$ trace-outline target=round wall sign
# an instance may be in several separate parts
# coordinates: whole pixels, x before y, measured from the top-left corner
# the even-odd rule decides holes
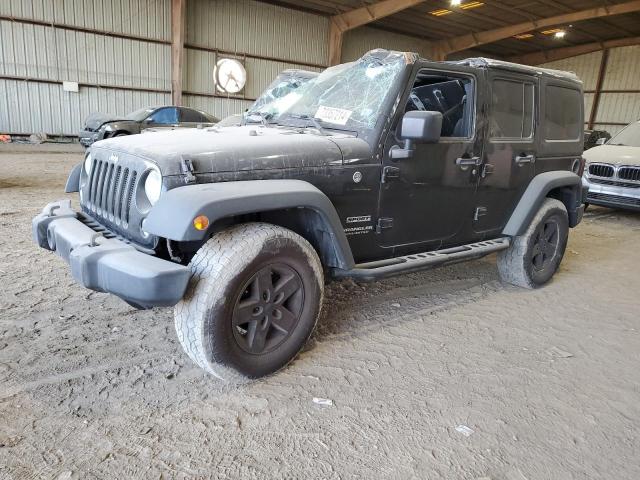
[[[235,59],[223,58],[218,61],[214,70],[214,80],[218,91],[225,93],[235,94],[239,92],[244,88],[246,81],[246,71],[241,62]]]

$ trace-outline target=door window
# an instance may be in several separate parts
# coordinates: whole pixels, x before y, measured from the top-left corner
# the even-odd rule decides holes
[[[443,115],[443,121],[441,133],[441,137],[470,138],[473,133],[473,104],[474,100],[473,89],[473,80],[469,77],[450,76],[442,72],[425,71],[419,71],[409,97],[405,111],[440,111]]]
[[[190,123],[205,123],[209,121],[198,111],[186,108],[180,108],[180,121]]]
[[[169,107],[159,109],[152,114],[149,118],[151,123],[158,124],[174,124],[178,123],[178,117],[176,108]]]
[[[534,103],[534,84],[517,81],[502,79],[495,79],[492,83],[492,106],[490,122],[490,138],[495,139],[528,139],[533,137]]]
[[[545,114],[544,131],[546,140],[565,140],[574,141],[580,138],[583,126],[581,117],[582,99],[581,93],[577,90],[553,85],[547,85],[545,91]]]

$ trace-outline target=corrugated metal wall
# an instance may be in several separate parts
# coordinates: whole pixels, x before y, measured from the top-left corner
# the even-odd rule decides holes
[[[328,18],[272,5],[249,0],[189,0],[187,11],[186,64],[184,82],[184,100],[186,105],[205,110],[220,118],[243,111],[283,69],[294,68],[318,71],[326,63],[327,53]],[[231,98],[212,97],[216,94],[213,78],[214,65],[220,57],[237,58],[244,64],[247,71],[247,83],[242,93]]]
[[[41,131],[55,135],[76,135],[85,117],[94,110],[122,115],[144,106],[170,103],[170,0],[0,0],[0,60],[0,132],[28,134]],[[320,70],[327,61],[328,18],[250,0],[188,0],[183,103],[209,112],[221,118],[245,110],[280,71],[289,68]],[[240,58],[247,70],[247,84],[242,94],[227,99],[216,92],[213,77],[214,64],[222,56]],[[63,92],[61,81],[71,81],[80,83],[80,93]]]
[[[600,98],[600,105],[597,113],[596,122],[603,122],[598,127],[602,126],[612,133],[616,133],[624,127],[617,125],[609,125],[605,122],[618,122],[629,123],[640,119],[640,46],[627,46],[610,50],[608,65],[603,84],[603,92]],[[623,92],[617,93],[607,91],[637,90],[635,93],[627,93]]]
[[[625,127],[617,124],[626,124],[640,119],[640,93],[628,90],[640,91],[640,46],[630,46],[611,49],[606,69],[597,113],[594,128],[607,130],[613,135]],[[593,107],[594,93],[589,93],[595,91],[602,56],[602,52],[595,52],[589,54],[549,63],[542,66],[576,72],[585,83],[585,90],[591,91],[585,94],[585,118],[589,119]]]
[[[343,42],[342,61],[346,62],[355,60],[368,51],[378,48],[384,48],[392,50],[417,52],[422,55],[427,55],[421,49],[423,43],[417,38],[368,27],[362,27],[347,32],[344,36]]]
[[[166,0],[1,0],[0,5],[0,15],[11,17],[26,18],[39,21],[58,23],[83,28],[92,29],[161,40],[169,40],[170,27],[170,3]]]
[[[0,52],[0,132],[25,133],[44,131],[50,134],[75,135],[87,115],[95,110],[121,115],[143,106],[170,103],[170,0],[0,0]],[[329,18],[251,0],[187,0],[187,29],[184,77],[184,103],[209,112],[221,118],[244,110],[279,72],[288,67],[319,71],[327,61]],[[368,50],[381,47],[421,53],[421,41],[412,37],[364,27],[346,33],[343,45],[343,61],[352,61]],[[640,89],[640,46],[612,49],[603,89],[609,91]],[[622,127],[610,123],[630,122],[640,117],[640,93],[602,93],[596,123],[614,133]],[[214,91],[213,70],[217,60],[223,56],[241,59],[247,70],[247,84],[242,94],[227,98]],[[585,81],[585,90],[594,91],[602,53],[598,52],[548,64],[549,67],[575,71]],[[65,80],[79,82],[80,93],[63,92],[61,83]],[[586,93],[585,100],[587,119],[592,107],[594,93]]]
[[[170,103],[170,46],[166,43],[169,37],[170,23],[169,0],[34,0],[30,1],[2,0],[0,4],[0,16],[16,19],[0,21],[0,132],[23,133],[44,132],[55,135],[76,135],[85,117],[91,112],[99,111],[122,115],[143,106]],[[80,83],[79,93],[63,91],[61,81],[71,81]]]

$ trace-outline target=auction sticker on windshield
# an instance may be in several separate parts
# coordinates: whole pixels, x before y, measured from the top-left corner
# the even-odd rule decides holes
[[[330,123],[341,125],[345,126],[353,111],[344,109],[336,108],[332,107],[320,106],[316,112],[315,117],[323,121]]]

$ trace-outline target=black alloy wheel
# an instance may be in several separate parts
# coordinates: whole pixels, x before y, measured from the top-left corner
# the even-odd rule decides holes
[[[554,260],[558,252],[560,240],[559,230],[559,226],[555,218],[551,217],[541,224],[537,230],[533,245],[532,254],[532,265],[534,270],[539,271],[545,270]]]
[[[233,335],[240,348],[249,354],[265,354],[271,352],[280,346],[291,334],[295,330],[303,310],[305,293],[304,286],[299,274],[290,266],[280,263],[275,263],[263,267],[255,273],[251,277],[245,284],[235,302],[232,318]]]

